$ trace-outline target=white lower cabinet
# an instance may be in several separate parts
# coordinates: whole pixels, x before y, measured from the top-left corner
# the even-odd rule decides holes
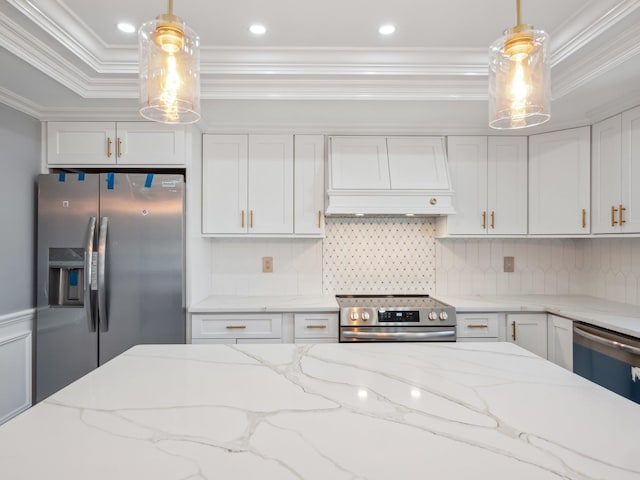
[[[0,316],[0,425],[31,406],[32,366],[32,336],[30,314],[22,320],[6,317],[6,324]]]
[[[217,313],[213,314],[192,314],[192,343],[282,343],[282,329],[283,317],[281,313]],[[262,340],[270,340],[266,342]]]
[[[512,342],[533,353],[543,358],[547,358],[547,313],[525,314],[519,314],[507,314],[506,319],[506,337],[508,342]]]
[[[294,329],[295,343],[337,343],[339,335],[339,322],[337,313],[296,313],[294,316]]]
[[[503,314],[493,313],[462,313],[456,315],[457,331],[457,341],[461,342],[482,341],[499,341],[499,321]]]
[[[573,372],[573,321],[556,315],[548,314],[548,359],[554,363],[567,369]]]

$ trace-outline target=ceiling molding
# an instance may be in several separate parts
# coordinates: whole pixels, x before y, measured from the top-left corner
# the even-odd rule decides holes
[[[551,36],[552,66],[556,65],[574,54],[630,14],[640,7],[640,0],[600,0],[596,2],[589,2],[573,16],[559,26],[556,32]]]
[[[1,103],[21,112],[37,119],[41,119],[42,111],[42,107],[31,101],[1,86],[0,87],[0,103]]]
[[[596,123],[630,109],[640,105],[640,91],[633,94],[621,97],[615,101],[608,102],[607,104],[599,108],[594,109],[587,112],[586,115],[590,122],[591,123]]]
[[[557,75],[553,80],[553,98],[558,99],[570,93],[583,85],[617,67],[629,59],[640,54],[640,44],[638,40],[640,33],[640,24],[633,24],[627,29],[619,33],[613,40],[604,45],[600,45],[583,58],[570,65],[567,72]]]

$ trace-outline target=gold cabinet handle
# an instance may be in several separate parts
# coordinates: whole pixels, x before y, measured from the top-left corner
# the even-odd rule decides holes
[[[108,137],[107,140],[107,157],[110,158],[111,156],[111,149],[112,141],[110,137]]]
[[[226,328],[229,329],[245,329],[246,327],[246,325],[227,325]]]
[[[611,226],[613,227],[618,223],[615,219],[615,213],[619,210],[614,207],[616,206],[612,206],[611,209]]]
[[[309,329],[325,329],[328,327],[325,325],[307,325],[306,328]]]
[[[626,209],[621,203],[619,206],[619,222],[620,226],[624,225],[626,222],[627,221],[623,219],[623,212],[627,210]]]
[[[487,212],[485,211],[483,211],[482,216],[482,228],[485,229],[486,229]]]
[[[253,222],[254,214],[253,210],[250,210],[250,220],[249,227],[252,228],[253,228]]]
[[[117,144],[116,148],[117,152],[117,156],[119,159],[122,155],[122,141],[120,137],[117,137]]]
[[[514,320],[512,323],[512,337],[513,341],[516,341],[516,323]]]
[[[241,212],[241,228],[245,229],[245,212],[243,209]]]
[[[319,210],[318,213],[317,224],[318,228],[321,228],[321,210]]]
[[[491,229],[495,229],[495,213],[493,210],[491,213],[491,226],[490,224]]]
[[[468,327],[467,328],[475,329],[484,328],[488,328],[488,324],[470,324],[466,326]]]
[[[582,209],[582,228],[586,228],[586,209]]]

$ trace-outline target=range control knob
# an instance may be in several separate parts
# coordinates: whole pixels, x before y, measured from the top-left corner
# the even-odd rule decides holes
[[[432,321],[433,321],[437,320],[438,316],[436,312],[434,311],[432,311],[428,313],[428,319]]]
[[[369,320],[370,316],[371,315],[367,312],[363,312],[362,315],[362,319],[366,321],[367,320]]]
[[[444,321],[448,319],[448,315],[445,311],[441,311],[439,315],[440,320]]]
[[[359,317],[358,312],[352,312],[350,315],[351,320],[358,320]]]

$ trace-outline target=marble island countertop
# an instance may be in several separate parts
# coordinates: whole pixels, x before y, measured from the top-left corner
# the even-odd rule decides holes
[[[189,345],[137,346],[0,427],[0,477],[13,480],[46,478],[71,480],[132,479],[412,479],[416,478],[516,480],[573,479],[640,479],[640,406],[509,343],[385,344],[263,345]]]
[[[594,297],[575,295],[492,295],[448,296],[444,295],[436,298],[456,308],[458,313],[473,312],[545,312],[565,317],[577,321],[581,321],[629,335],[640,338],[640,306],[610,301]]]

